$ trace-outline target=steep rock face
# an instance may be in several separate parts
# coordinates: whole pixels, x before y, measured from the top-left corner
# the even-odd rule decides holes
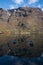
[[[7,11],[1,8],[0,9],[0,48],[1,52],[0,55],[9,54],[10,55],[11,54],[12,55],[23,56],[27,57],[26,56],[28,57],[31,56],[29,57],[34,56],[39,56],[43,51],[43,13],[40,8],[36,8],[24,7],[20,7],[16,9],[7,10]]]
[[[1,8],[0,9],[0,20],[3,20],[4,22],[7,21],[9,15],[7,11]]]

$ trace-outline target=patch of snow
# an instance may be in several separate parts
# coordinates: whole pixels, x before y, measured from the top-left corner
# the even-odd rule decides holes
[[[15,12],[17,11],[15,10],[14,10]]]
[[[41,10],[43,11],[43,7]]]

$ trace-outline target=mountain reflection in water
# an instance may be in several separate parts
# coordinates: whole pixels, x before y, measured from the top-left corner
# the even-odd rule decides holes
[[[39,56],[41,57],[33,58],[22,58],[14,56],[10,56],[6,55],[2,57],[0,57],[0,65],[43,65],[43,55]]]

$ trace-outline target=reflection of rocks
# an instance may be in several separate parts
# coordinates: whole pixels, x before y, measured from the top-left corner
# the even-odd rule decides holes
[[[0,56],[3,56],[3,52],[1,48],[0,51]]]
[[[30,39],[29,41],[27,34],[26,36],[15,37],[14,39],[9,42],[8,41],[6,45],[6,43],[0,46],[0,51],[1,49],[0,53],[1,52],[0,56],[3,55],[8,54],[6,55],[10,55],[22,57],[31,57],[40,56],[42,52],[41,50],[41,46],[38,48],[35,47],[35,45],[34,41]],[[27,44],[28,44],[28,45],[27,46]]]

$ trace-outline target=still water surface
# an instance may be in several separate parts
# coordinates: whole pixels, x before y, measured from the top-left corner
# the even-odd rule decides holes
[[[39,56],[41,57],[33,58],[22,58],[15,56],[10,56],[6,55],[1,57],[0,58],[0,65],[43,65],[43,55]]]

